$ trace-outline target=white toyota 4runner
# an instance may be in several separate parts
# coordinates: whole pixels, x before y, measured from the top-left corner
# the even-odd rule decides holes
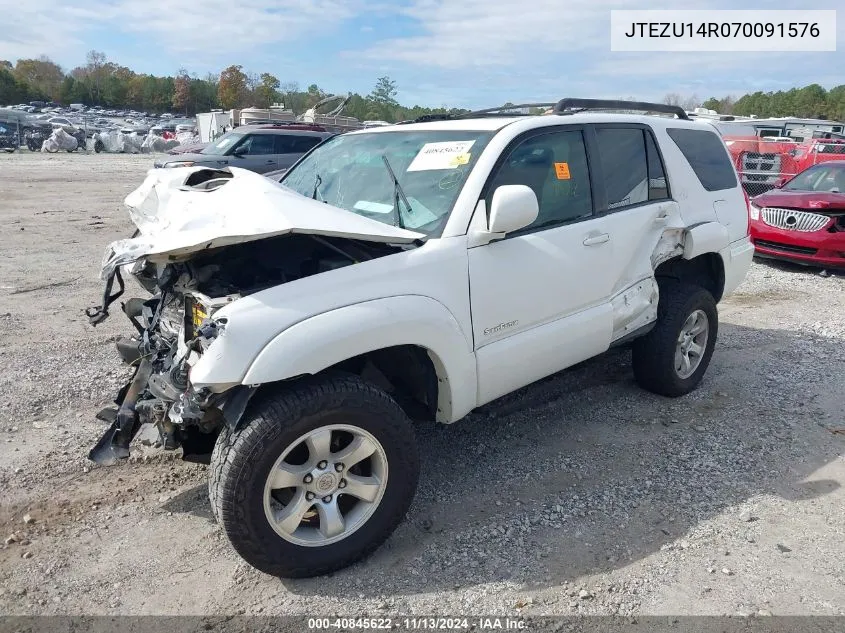
[[[129,456],[130,442],[144,423],[157,426],[164,449],[182,449],[184,459],[210,462],[209,495],[215,515],[239,555],[259,570],[283,577],[311,576],[344,567],[380,546],[403,518],[415,492],[420,466],[413,421],[456,422],[479,406],[618,345],[632,342],[634,376],[646,390],[669,397],[685,395],[699,384],[713,354],[718,328],[717,303],[741,283],[752,261],[746,200],[724,143],[710,124],[689,121],[681,109],[653,104],[564,99],[545,117],[488,111],[357,131],[330,138],[308,153],[278,183],[246,170],[195,168],[156,170],[126,200],[138,236],[110,244],[103,265],[103,305],[88,310],[92,323],[102,321],[125,286],[120,271],[131,273],[153,296],[127,300],[121,306],[138,331],[117,344],[122,358],[136,369],[133,378],[98,417],[112,423],[89,457],[105,465]],[[611,113],[618,109],[652,112],[670,116]]]

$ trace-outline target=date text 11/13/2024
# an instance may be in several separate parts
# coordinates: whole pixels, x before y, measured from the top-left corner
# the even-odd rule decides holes
[[[442,617],[356,618],[309,618],[307,624],[309,630],[349,631],[374,630],[479,630],[509,630],[514,631],[527,630],[527,623],[524,619],[509,617],[475,617],[471,618],[461,617]]]

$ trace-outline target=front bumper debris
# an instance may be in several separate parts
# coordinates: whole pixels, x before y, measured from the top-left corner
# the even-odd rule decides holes
[[[137,400],[146,387],[152,372],[152,362],[149,357],[144,357],[140,362],[131,381],[122,391],[122,398],[119,394],[117,403],[119,407],[109,428],[89,453],[89,459],[101,465],[111,465],[121,460],[129,457],[129,445],[140,427],[140,423],[136,409]]]

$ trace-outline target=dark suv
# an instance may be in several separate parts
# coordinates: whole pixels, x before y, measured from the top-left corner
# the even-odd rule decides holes
[[[259,173],[264,173],[289,168],[305,153],[324,140],[335,135],[317,126],[275,126],[249,125],[239,127],[223,135],[197,153],[166,155],[154,161],[155,167],[168,167],[204,166],[217,168],[229,166],[246,169]]]

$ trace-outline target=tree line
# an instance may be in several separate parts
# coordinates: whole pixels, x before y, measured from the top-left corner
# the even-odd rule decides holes
[[[19,59],[16,63],[0,60],[0,105],[13,105],[37,100],[64,104],[79,103],[113,109],[130,109],[156,113],[171,112],[190,116],[217,108],[225,109],[252,107],[265,108],[279,103],[299,115],[330,94],[315,84],[303,88],[295,81],[283,83],[271,73],[250,73],[240,65],[229,66],[218,75],[210,73],[202,77],[183,68],[174,76],[159,76],[137,73],[126,67],[109,61],[104,53],[92,50],[87,54],[86,63],[67,72],[45,55],[36,59]],[[342,114],[365,120],[382,120],[390,122],[415,118],[427,114],[449,112],[462,112],[466,110],[400,105],[396,99],[397,91],[396,83],[388,77],[380,77],[368,95],[352,94]]]
[[[664,103],[681,106],[690,111],[699,106],[717,111],[721,114],[746,116],[754,114],[760,117],[781,117],[812,118],[845,121],[845,85],[840,85],[828,90],[817,84],[812,84],[801,88],[794,88],[785,91],[769,92],[758,91],[738,97],[726,96],[721,98],[711,97],[703,102],[694,95],[684,98],[677,94],[667,94],[664,98]]]
[[[271,73],[251,73],[238,64],[230,66],[217,75],[210,73],[202,77],[183,68],[174,76],[156,76],[139,73],[108,60],[104,53],[92,50],[86,55],[86,63],[67,72],[49,58],[19,59],[15,64],[0,60],[0,105],[10,105],[37,100],[58,102],[65,105],[75,103],[119,109],[130,109],[160,113],[169,112],[191,115],[217,108],[267,107],[273,104],[281,104],[299,115],[329,94],[314,83],[302,89],[297,82],[282,82]],[[845,121],[845,84],[827,91],[817,83],[800,88],[775,92],[756,92],[738,97],[710,98],[702,102],[697,96],[665,95],[664,103],[681,106],[688,110],[701,106],[726,114],[745,115],[755,114],[761,117],[791,116]],[[368,95],[352,94],[343,113],[361,120],[382,120],[390,122],[415,118],[428,114],[448,112],[463,112],[467,110],[402,105],[397,102],[397,85],[390,77],[380,77]]]

